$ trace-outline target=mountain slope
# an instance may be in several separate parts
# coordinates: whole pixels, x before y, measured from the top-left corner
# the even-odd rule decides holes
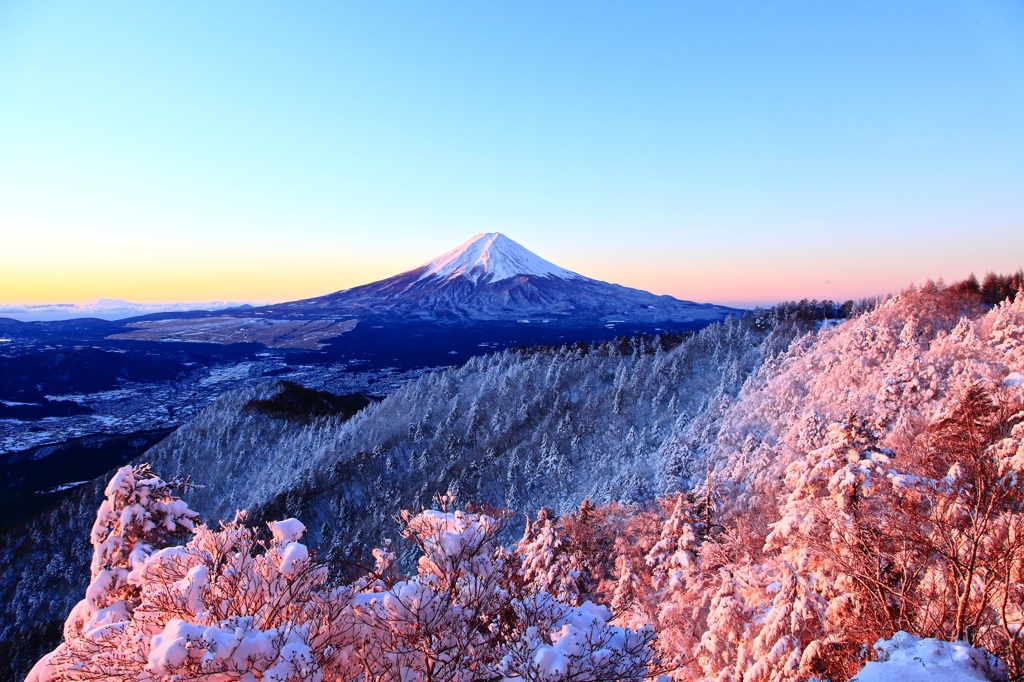
[[[262,314],[288,316],[386,316],[439,321],[516,321],[524,318],[587,324],[612,321],[640,323],[706,323],[724,318],[739,311],[721,306],[694,303],[588,278],[560,267],[536,255],[500,233],[478,234],[458,247],[419,267],[387,279],[315,298],[256,309]]]
[[[762,314],[711,326],[676,345],[643,340],[504,353],[476,359],[457,369],[426,375],[346,422],[269,420],[245,406],[280,389],[270,386],[229,395],[145,455],[165,476],[188,475],[209,486],[188,496],[208,521],[229,517],[237,507],[250,507],[252,523],[293,515],[308,525],[308,538],[333,565],[343,566],[388,529],[398,508],[417,508],[435,492],[451,492],[458,503],[491,502],[527,514],[542,504],[564,513],[581,500],[645,500],[655,493],[707,484],[704,510],[680,495],[662,537],[683,580],[657,597],[668,619],[662,634],[671,642],[705,643],[697,679],[715,679],[723,671],[770,671],[843,656],[852,661],[871,642],[897,628],[887,608],[876,611],[887,623],[862,631],[844,624],[873,615],[850,598],[865,593],[840,562],[876,576],[877,565],[898,566],[913,544],[877,542],[877,520],[913,532],[938,505],[923,505],[924,517],[875,516],[880,501],[895,500],[894,512],[925,493],[981,488],[960,482],[971,472],[949,461],[948,440],[932,440],[928,430],[945,425],[971,391],[988,391],[1012,418],[992,434],[991,453],[1012,491],[1024,466],[1020,404],[1024,397],[1024,296],[990,309],[961,291],[932,286],[893,298],[854,319],[804,335],[805,326],[774,324]],[[96,481],[52,513],[27,521],[16,535],[0,536],[0,596],[9,607],[0,617],[0,659],[11,660],[58,630],[40,624],[56,621],[83,587],[83,542],[102,482]],[[937,593],[929,555],[911,554],[908,566],[928,566],[930,571],[896,571],[893,580],[909,574],[921,589],[903,618],[930,625],[938,593],[949,622],[948,587]],[[1008,617],[1020,623],[1019,611],[1002,611],[1003,626],[979,628],[973,636],[999,647]],[[604,561],[634,572],[625,552]],[[994,533],[1022,527],[1019,504],[1012,526],[992,526]],[[967,505],[957,503],[942,512],[960,516]],[[927,523],[953,528],[943,515]],[[1021,594],[1019,576],[1005,588]],[[636,584],[655,584],[638,571]],[[965,412],[972,430],[982,422]],[[647,567],[644,548],[635,567]],[[687,515],[701,510],[706,522]]]
[[[758,324],[750,317],[709,327],[695,335],[665,343],[640,340],[522,352],[504,352],[474,359],[460,368],[425,375],[349,420],[277,418],[250,407],[281,392],[276,382],[228,393],[141,458],[169,479],[186,476],[205,487],[188,492],[188,503],[213,525],[246,507],[254,524],[283,510],[307,522],[309,538],[324,556],[349,557],[348,549],[367,550],[383,535],[396,535],[394,516],[401,509],[428,504],[435,493],[451,490],[462,500],[487,502],[532,515],[542,505],[571,510],[583,499],[644,499],[687,472],[661,472],[660,451],[666,438],[709,407],[729,402],[749,373],[787,346],[797,329]],[[84,589],[88,576],[88,535],[106,478],[83,486],[54,509],[0,532],[0,599],[9,606],[0,616],[0,657],[19,670],[53,644],[64,616]]]

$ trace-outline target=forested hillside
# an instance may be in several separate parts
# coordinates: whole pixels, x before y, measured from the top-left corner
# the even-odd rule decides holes
[[[662,455],[667,445],[708,429],[764,358],[783,352],[794,338],[815,327],[813,321],[794,321],[767,311],[677,337],[623,339],[610,343],[509,351],[474,359],[461,368],[426,375],[352,417],[273,412],[257,407],[285,390],[275,383],[227,394],[142,457],[166,478],[190,478],[204,487],[188,491],[188,501],[210,524],[232,519],[237,509],[247,509],[253,522],[289,515],[301,517],[308,526],[307,539],[322,556],[343,563],[351,556],[365,556],[383,537],[397,535],[397,512],[429,504],[435,493],[450,493],[461,503],[487,503],[510,509],[516,516],[500,539],[513,542],[524,517],[545,505],[568,511],[587,497],[600,500],[644,500],[677,484],[691,469],[674,450],[668,468]],[[10,608],[0,618],[4,641],[16,666],[52,646],[58,625],[87,585],[88,534],[104,485],[99,481],[62,502],[57,509],[11,528],[2,543],[0,591]]]
[[[970,283],[947,288],[933,285],[906,292],[841,325],[797,340],[786,353],[765,363],[724,412],[709,440],[693,439],[676,447],[691,461],[698,450],[707,467],[706,480],[653,504],[588,506],[554,521],[540,517],[531,530],[530,543],[556,547],[543,584],[566,585],[587,598],[611,604],[621,625],[654,624],[663,661],[675,661],[678,680],[849,680],[871,655],[871,644],[901,632],[984,648],[1003,662],[976,672],[978,679],[1019,679],[1024,672],[1024,646],[1019,625],[1024,614],[1024,295],[989,308]]]

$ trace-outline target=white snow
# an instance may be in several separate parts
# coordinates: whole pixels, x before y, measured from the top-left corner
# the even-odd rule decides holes
[[[294,576],[305,565],[309,558],[308,550],[305,545],[297,542],[288,542],[281,551],[281,562],[280,569],[282,574],[289,578]]]
[[[868,663],[850,682],[965,682],[971,680],[995,681],[1007,679],[1002,665],[994,656],[961,642],[947,642],[935,639],[922,639],[904,632],[896,632],[890,640],[880,640],[873,646],[880,660]]]
[[[439,278],[446,280],[461,276],[469,279],[475,284],[481,281],[499,281],[519,275],[528,275],[566,279],[579,279],[580,275],[564,269],[536,255],[500,233],[480,233],[463,244],[421,267],[423,271],[418,279]]]
[[[221,382],[238,380],[247,376],[253,363],[249,362],[244,362],[236,365],[212,369],[209,376],[199,381],[200,386],[207,386]]]
[[[1011,372],[1004,380],[1002,385],[1009,386],[1020,386],[1024,385],[1024,372]]]
[[[189,657],[188,640],[201,641],[205,627],[189,624],[179,619],[171,619],[161,632],[152,638],[152,643],[148,658],[147,670],[158,675],[162,675],[179,666]]]
[[[281,521],[268,523],[269,527],[276,542],[283,544],[299,540],[307,528],[301,522],[294,518],[290,518]]]
[[[605,679],[636,679],[643,676],[652,653],[646,646],[653,636],[648,626],[636,631],[609,624],[611,613],[607,608],[588,601],[576,608],[566,606],[547,593],[542,592],[515,606],[527,612],[544,613],[547,627],[529,627],[498,665],[506,680],[534,680],[538,682],[557,682],[561,680],[584,682]]]

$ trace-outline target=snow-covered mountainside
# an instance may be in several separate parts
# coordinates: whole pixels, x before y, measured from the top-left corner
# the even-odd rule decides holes
[[[685,471],[661,471],[660,454],[666,440],[685,427],[706,432],[752,370],[787,347],[799,328],[752,317],[709,326],[691,337],[653,344],[649,341],[496,354],[475,359],[460,368],[425,375],[345,423],[335,419],[305,421],[275,418],[245,407],[278,391],[275,383],[228,393],[143,458],[168,478],[190,476],[205,487],[188,492],[188,502],[212,525],[247,507],[253,520],[271,517],[283,509],[305,521],[310,542],[324,555],[347,556],[351,549],[367,550],[384,535],[394,535],[396,512],[429,504],[434,493],[457,492],[459,499],[509,506],[519,519],[545,505],[568,511],[586,497],[601,500],[641,500],[673,484]],[[0,615],[0,659],[5,641],[12,647],[36,646],[41,630],[57,627],[88,582],[89,532],[105,482],[99,481],[81,488],[52,511],[0,535],[0,597],[10,607]]]
[[[591,279],[564,269],[536,255],[501,233],[478,234],[460,246],[419,267],[391,278],[316,298],[260,308],[255,312],[270,316],[395,316],[414,319],[444,321],[515,321],[528,319],[579,324],[589,324],[613,321],[639,323],[708,323],[741,311],[711,304],[699,304]]]

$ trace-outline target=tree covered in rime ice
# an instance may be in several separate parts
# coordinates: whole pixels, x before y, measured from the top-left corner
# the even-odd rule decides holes
[[[198,515],[173,494],[183,486],[179,483],[167,484],[144,466],[134,468],[127,466],[118,470],[108,484],[91,532],[93,554],[90,568],[91,580],[85,596],[72,611],[65,624],[65,638],[89,637],[94,633],[110,628],[116,629],[129,617],[132,606],[138,597],[139,587],[131,578],[134,571],[150,557],[156,548],[163,546],[172,539],[194,529],[194,522]]]
[[[521,679],[536,682],[619,680],[641,680],[653,671],[652,629],[628,629],[611,624],[609,611],[588,601],[574,607],[543,591],[527,588],[520,576],[521,560],[493,542],[504,518],[449,509],[444,499],[441,509],[402,514],[403,535],[421,555],[413,573],[402,577],[393,570],[394,553],[385,548],[374,552],[375,566],[351,582],[335,583],[300,541],[306,527],[294,518],[269,524],[269,535],[244,525],[244,514],[215,530],[194,523],[196,515],[145,467],[124,467],[110,481],[93,530],[94,580],[83,603],[69,615],[63,643],[35,665],[27,680],[157,680],[284,681],[356,680],[390,682]],[[180,530],[189,536],[185,544],[172,544]]]
[[[537,589],[547,592],[567,603],[578,603],[580,595],[579,583],[583,577],[580,566],[580,558],[571,550],[570,539],[562,534],[554,523],[552,513],[543,507],[537,514],[536,521],[532,522],[528,519],[523,537],[517,547],[517,552],[521,557],[521,573],[524,581]]]

